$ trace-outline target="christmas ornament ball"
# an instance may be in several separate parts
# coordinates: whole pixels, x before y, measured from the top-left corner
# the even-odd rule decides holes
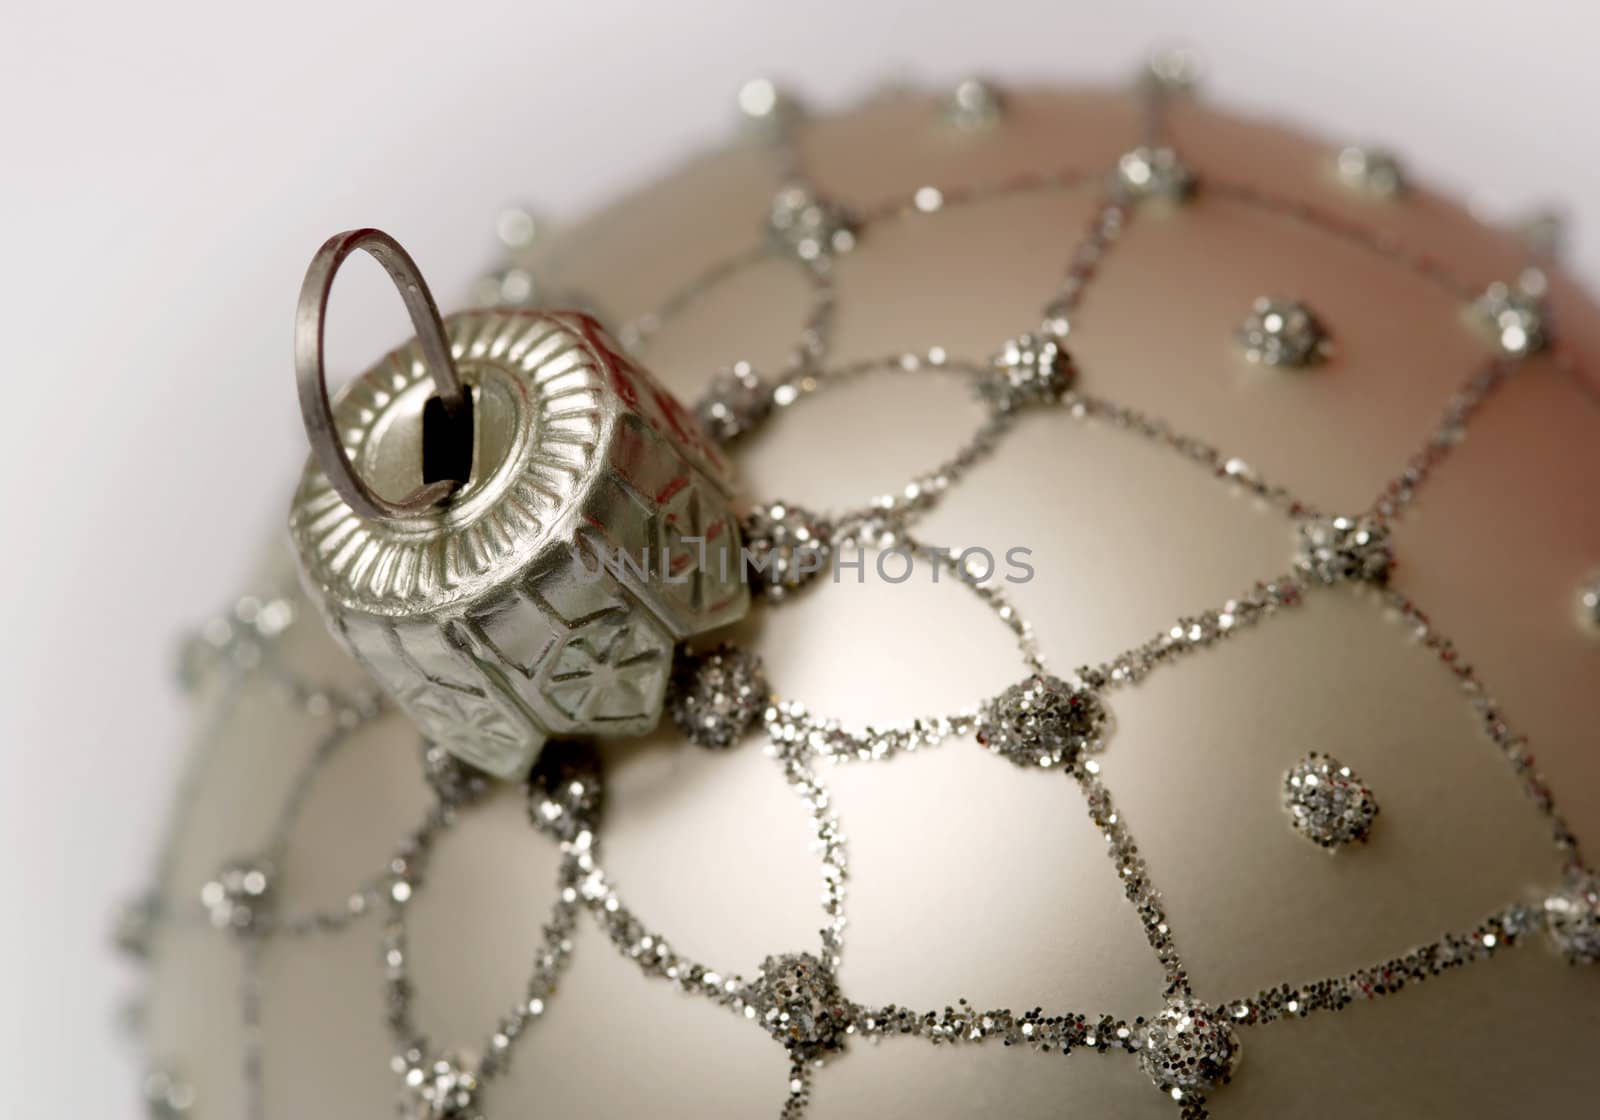
[[[1575,1110],[1600,1091],[1600,903],[1577,840],[1600,831],[1600,649],[1591,597],[1600,553],[1600,314],[1553,262],[1409,178],[1395,159],[1207,107],[1169,67],[1134,91],[900,91],[815,119],[767,82],[742,90],[740,137],[550,239],[510,215],[488,299],[586,308],[723,442],[736,471],[748,548],[813,547],[821,572],[769,567],[746,619],[683,655],[654,733],[545,748],[528,783],[478,776],[422,737],[330,636],[277,549],[243,598],[185,648],[197,713],[193,754],[152,890],[125,915],[123,943],[151,961],[143,1018],[151,1114],[163,1116],[471,1116],[1173,1116],[1514,1115]]]

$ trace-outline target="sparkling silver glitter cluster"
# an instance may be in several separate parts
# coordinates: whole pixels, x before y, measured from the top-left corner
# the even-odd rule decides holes
[[[1299,528],[1301,550],[1298,565],[1303,574],[1323,584],[1356,581],[1382,585],[1387,581],[1393,561],[1389,530],[1382,522],[1371,518],[1332,517],[1307,519]]]
[[[1098,696],[1050,675],[1035,675],[1010,687],[983,707],[977,723],[977,742],[1019,766],[1048,767],[1074,763],[1084,753],[1100,749],[1108,716]]]
[[[747,362],[740,362],[728,369],[715,374],[705,392],[696,404],[696,413],[707,432],[720,443],[726,444],[755,429],[770,413],[773,407],[773,390]]]
[[[472,803],[487,793],[493,784],[489,776],[457,758],[442,747],[424,740],[422,744],[423,768],[427,782],[441,802],[451,805],[464,805]]]
[[[1543,298],[1547,284],[1543,273],[1536,269],[1527,269],[1511,284],[1500,281],[1492,282],[1472,304],[1471,312],[1481,326],[1493,339],[1508,358],[1521,358],[1542,351],[1549,342],[1545,318]]]
[[[1284,803],[1296,830],[1321,847],[1332,849],[1348,843],[1366,840],[1379,810],[1374,794],[1356,777],[1351,768],[1328,755],[1313,752],[1286,772],[1284,783]]]
[[[1408,185],[1402,165],[1395,155],[1382,149],[1360,146],[1347,146],[1338,152],[1335,165],[1339,176],[1347,186],[1377,198],[1392,199],[1405,191]]]
[[[773,202],[767,226],[775,243],[804,262],[813,262],[832,254],[848,252],[855,246],[857,221],[846,209],[819,196],[805,183],[793,183],[780,190]]]
[[[1114,180],[1114,190],[1121,198],[1136,201],[1152,200],[1178,204],[1188,199],[1196,190],[1197,178],[1173,148],[1140,146],[1127,152],[1119,159]]]
[[[770,691],[759,657],[726,643],[709,652],[698,655],[684,650],[678,658],[669,687],[669,712],[675,724],[691,741],[711,749],[728,749],[760,720],[770,700]]]
[[[1578,874],[1568,888],[1550,896],[1544,902],[1545,918],[1553,940],[1568,960],[1575,964],[1600,964],[1600,878],[1590,874]]]
[[[1062,341],[1054,335],[1025,333],[1007,342],[992,363],[1003,380],[999,391],[1006,406],[1057,403],[1072,387],[1076,374],[1076,368]]]
[[[1245,355],[1252,362],[1271,367],[1302,368],[1314,365],[1324,360],[1330,351],[1330,342],[1326,330],[1309,307],[1295,300],[1260,297],[1254,303],[1250,313],[1241,326],[1237,337]]]
[[[475,1073],[457,1058],[440,1058],[430,1063],[408,1069],[405,1075],[405,1083],[410,1092],[404,1102],[408,1120],[483,1120],[475,1104],[478,1082]]]
[[[1580,586],[1577,596],[1577,603],[1580,617],[1584,624],[1593,629],[1600,629],[1600,577],[1593,577]]]
[[[777,502],[754,508],[741,524],[741,534],[749,560],[748,576],[752,589],[773,602],[780,601],[825,571],[827,558],[831,555],[833,530],[829,522],[803,508],[789,503]]]
[[[759,978],[750,984],[743,996],[760,1023],[797,1058],[808,1059],[843,1048],[853,1012],[841,995],[830,970],[810,953],[792,953],[768,957],[762,963]]]
[[[1180,1100],[1185,1092],[1204,1093],[1230,1080],[1242,1057],[1242,1045],[1226,1018],[1201,1001],[1190,998],[1174,999],[1146,1024],[1139,1035],[1139,1061],[1145,1072],[1157,1086]]]
[[[716,377],[696,410],[713,438],[729,443],[815,393],[873,372],[970,378],[989,407],[972,436],[943,462],[894,491],[827,518],[785,503],[759,503],[742,525],[766,605],[779,608],[842,541],[927,550],[910,526],[1004,440],[1013,404],[1053,409],[1063,423],[1101,424],[1197,467],[1207,477],[1285,518],[1300,536],[1292,570],[1256,580],[1238,597],[1184,615],[1146,641],[1077,670],[1075,684],[1050,674],[1027,621],[1000,588],[945,558],[952,585],[975,596],[1013,636],[1026,678],[998,694],[955,710],[853,727],[771,688],[756,657],[730,646],[679,661],[669,710],[686,739],[723,750],[759,721],[782,780],[803,806],[820,860],[823,923],[815,950],[769,955],[751,980],[689,958],[632,911],[601,861],[600,814],[605,775],[592,745],[548,742],[526,785],[529,823],[560,854],[553,903],[531,951],[531,972],[476,1049],[435,1046],[419,1023],[408,917],[437,841],[484,798],[491,781],[426,743],[419,762],[435,797],[383,866],[328,909],[284,913],[276,874],[303,801],[324,767],[384,710],[375,696],[300,678],[276,640],[307,615],[293,591],[242,599],[187,649],[182,677],[192,687],[225,677],[224,708],[248,680],[268,679],[288,710],[329,723],[253,858],[228,864],[203,886],[177,880],[171,850],[161,851],[151,885],[120,913],[117,942],[137,959],[173,926],[215,924],[240,956],[245,1105],[199,1100],[176,1067],[164,1061],[145,1080],[149,1114],[167,1120],[264,1115],[261,947],[270,941],[349,931],[379,913],[386,1021],[404,1111],[414,1120],[477,1120],[482,1097],[555,1000],[580,920],[590,920],[641,975],[760,1025],[787,1053],[790,1073],[777,1110],[785,1120],[803,1117],[822,1058],[843,1054],[848,1039],[914,1039],[942,1046],[996,1044],[1050,1054],[1130,1055],[1188,1119],[1207,1115],[1208,1099],[1239,1070],[1240,1031],[1382,998],[1504,952],[1540,933],[1573,964],[1600,963],[1600,888],[1520,732],[1455,646],[1411,599],[1384,585],[1393,562],[1391,531],[1519,361],[1555,343],[1544,319],[1542,277],[1487,287],[1448,274],[1435,261],[1311,204],[1245,186],[1207,183],[1203,188],[1351,244],[1442,289],[1490,333],[1486,365],[1469,372],[1420,449],[1356,517],[1329,517],[1251,464],[1163,421],[1084,391],[1095,370],[1079,370],[1061,346],[1104,259],[1137,226],[1145,200],[1182,201],[1200,188],[1167,125],[1167,103],[1194,90],[1193,56],[1161,54],[1139,82],[1140,136],[1114,167],[1025,174],[977,188],[932,185],[852,215],[805,175],[793,137],[805,124],[799,101],[766,78],[745,84],[737,99],[745,139],[770,148],[782,174],[761,242],[706,270],[615,334],[640,351],[662,325],[757,262],[776,258],[800,269],[812,298],[791,362],[767,379],[738,364]],[[1313,594],[1345,594],[1357,582],[1449,678],[1548,831],[1562,875],[1473,925],[1353,971],[1208,1004],[1196,999],[1161,892],[1095,757],[1109,738],[1108,694],[1266,624]],[[1063,775],[1087,812],[1163,978],[1140,1017],[1067,1010],[979,1009],[963,999],[934,1011],[853,1003],[840,985],[850,870],[845,833],[819,771],[820,763],[876,765],[968,737],[1029,771]],[[834,255],[870,241],[877,225],[977,201],[1045,190],[1102,192],[1056,291],[1041,294],[1044,331],[999,343],[999,359],[961,357],[936,346],[830,368]],[[1289,771],[1282,790],[1294,829],[1322,844],[1365,838],[1377,804],[1348,767],[1314,754]],[[1311,356],[1335,363],[1316,315],[1258,306],[1242,340],[1248,358],[1288,366]],[[959,131],[1004,127],[1008,102],[995,86],[970,81],[929,102],[930,126]],[[1406,206],[1398,165],[1369,150],[1347,149],[1336,158],[1341,181],[1379,206]],[[558,288],[540,277],[506,288],[540,224],[513,218],[500,231],[513,260],[496,269],[491,298],[517,304]],[[1583,604],[1600,613],[1600,593]]]
[[[559,841],[573,841],[581,832],[594,829],[601,804],[601,788],[598,760],[591,745],[583,743],[560,742],[546,745],[529,777],[529,814],[535,827]]]
[[[1002,93],[991,84],[975,77],[959,81],[944,102],[944,114],[950,125],[965,132],[990,128],[998,124],[1003,115],[1004,101]]]
[[[261,860],[239,859],[226,864],[201,888],[200,897],[214,926],[240,933],[249,933],[270,907],[273,890],[273,871],[271,865]]]

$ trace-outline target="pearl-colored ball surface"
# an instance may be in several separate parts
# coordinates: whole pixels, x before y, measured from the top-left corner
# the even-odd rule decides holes
[[[1164,900],[1196,997],[1214,1004],[1379,963],[1560,885],[1548,829],[1439,658],[1367,586],[1310,591],[1304,604],[1106,694],[1113,724],[1096,759]],[[1396,259],[1412,253],[1474,292],[1529,265],[1522,246],[1420,187],[1390,198],[1351,190],[1336,174],[1337,145],[1177,101],[1166,128],[1200,186],[1183,205],[1140,207],[1098,265],[1066,341],[1081,391],[1132,408],[1223,450],[1329,514],[1362,514],[1436,429],[1449,399],[1493,354],[1453,291]],[[964,996],[978,1007],[1155,1017],[1163,978],[1078,791],[1060,776],[1013,767],[966,737],[883,763],[818,767],[849,840],[848,923],[839,989],[856,1004],[938,1010]],[[1573,598],[1600,559],[1600,313],[1554,268],[1547,303],[1557,348],[1529,357],[1484,403],[1393,525],[1390,583],[1450,636],[1521,732],[1578,836],[1600,836],[1600,640],[1574,616]],[[1100,203],[1104,177],[1142,136],[1137,101],[1113,93],[1015,92],[990,127],[950,128],[931,94],[896,94],[798,128],[797,158],[822,196],[863,215],[899,203],[908,213],[869,223],[833,266],[838,311],[824,367],[933,347],[979,362],[1037,323]],[[1032,549],[1033,581],[1006,588],[1055,673],[1100,663],[1293,567],[1297,538],[1290,519],[1148,438],[1038,404],[915,527],[939,546]],[[1208,1102],[1217,1116],[1564,1114],[1599,1093],[1600,970],[1567,964],[1536,930],[1515,950],[1340,1012],[1238,1029],[1247,1057]],[[602,745],[607,795],[598,841],[617,892],[680,952],[751,979],[769,955],[816,951],[819,881],[808,818],[755,732],[730,751],[704,751],[665,721],[652,737]],[[570,969],[479,1104],[487,1116],[772,1116],[786,1097],[790,1061],[766,1030],[639,973],[583,915]],[[821,581],[735,628],[779,695],[859,726],[976,704],[1026,677],[1010,634],[959,584]],[[557,876],[556,845],[529,826],[521,793],[501,787],[440,841],[409,917],[415,1016],[438,1050],[478,1047],[524,984]],[[260,944],[260,1078],[271,1117],[385,1115],[398,1089],[385,1019],[380,913],[338,931]],[[759,244],[783,171],[777,148],[753,141],[696,159],[542,249],[537,265],[557,289],[585,292],[618,325],[651,311],[689,278]],[[745,495],[837,511],[898,488],[967,438],[983,416],[958,378],[922,372],[878,374],[780,409],[733,450]],[[814,1074],[810,1116],[1174,1116],[1176,1108],[1126,1056],[855,1039]],[[265,672],[208,674],[198,694],[196,762],[176,819],[161,890],[187,906],[228,860],[259,849],[335,715],[291,697]],[[362,728],[316,772],[274,872],[273,903],[289,913],[343,904],[428,810],[415,730],[390,712]],[[239,942],[201,923],[160,929],[146,1023],[150,1054],[192,1084],[195,1118],[245,1115]],[[640,359],[687,403],[735,361],[775,375],[787,362],[811,304],[804,270],[772,253],[712,287],[649,337]],[[1284,772],[1313,750],[1350,764],[1384,806],[1369,841],[1330,854],[1296,836],[1280,803]],[[1234,336],[1260,296],[1290,296],[1311,308],[1332,339],[1327,358],[1302,370],[1251,364]],[[301,679],[357,690],[364,680],[303,602],[268,658]],[[913,201],[1061,169],[1084,178],[924,214]],[[1309,204],[1330,223],[1301,222],[1230,187]],[[275,553],[257,586],[283,587],[288,563]]]

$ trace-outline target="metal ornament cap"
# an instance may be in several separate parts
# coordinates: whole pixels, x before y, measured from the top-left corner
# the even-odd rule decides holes
[[[728,464],[682,405],[625,355],[595,320],[582,314],[507,310],[467,312],[442,320],[452,359],[473,402],[471,474],[443,504],[397,516],[364,518],[341,496],[315,458],[308,462],[290,509],[289,525],[302,577],[336,635],[434,742],[470,764],[504,779],[525,775],[549,736],[640,735],[658,723],[675,641],[730,623],[748,610]],[[355,473],[378,493],[412,494],[422,483],[422,413],[435,388],[421,343],[415,338],[350,383],[331,406],[334,429]]]

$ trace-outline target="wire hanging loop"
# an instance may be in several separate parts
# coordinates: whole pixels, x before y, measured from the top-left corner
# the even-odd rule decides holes
[[[438,309],[413,259],[395,239],[378,229],[366,228],[339,233],[325,241],[312,260],[303,279],[295,316],[294,358],[298,397],[313,455],[334,488],[357,515],[368,520],[389,520],[422,514],[447,498],[465,480],[449,479],[427,481],[402,499],[393,500],[376,493],[356,471],[338,435],[326,384],[324,338],[328,306],[333,280],[343,262],[356,250],[365,251],[380,263],[395,284],[414,327],[425,364],[446,418],[455,430],[470,419],[470,401],[457,372]]]

